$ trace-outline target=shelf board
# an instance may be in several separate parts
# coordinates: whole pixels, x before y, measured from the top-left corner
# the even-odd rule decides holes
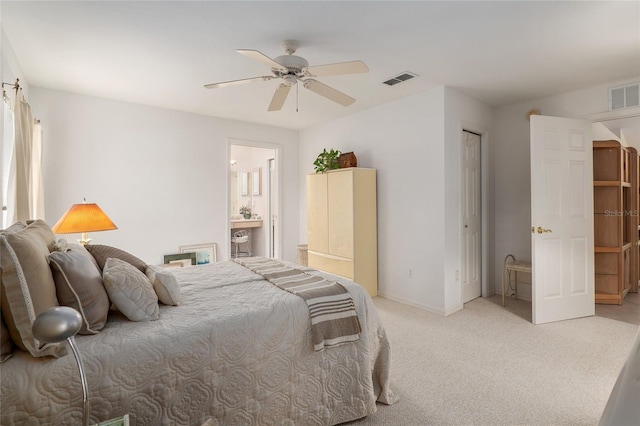
[[[617,187],[621,185],[621,181],[594,181],[594,186],[611,187]]]
[[[620,247],[609,247],[597,246],[593,248],[596,253],[619,253],[622,251]]]

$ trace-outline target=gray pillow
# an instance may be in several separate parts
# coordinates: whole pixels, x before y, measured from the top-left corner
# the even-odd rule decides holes
[[[4,320],[2,317],[1,307],[0,310],[0,363],[2,363],[9,359],[12,355],[13,347],[13,342],[9,334],[9,331],[5,324]],[[27,225],[21,222],[17,222],[8,228],[0,232],[1,233],[12,233],[23,230]],[[0,294],[2,291],[2,275],[0,270]]]
[[[49,259],[56,287],[57,298],[60,305],[69,306],[79,311],[83,319],[83,325],[79,334],[96,334],[105,326],[110,306],[110,302],[104,286],[100,271],[94,263],[93,257],[82,246],[78,248],[64,252],[54,252],[49,255]]]
[[[41,342],[35,339],[32,333],[32,325],[38,315],[45,310],[58,305],[55,285],[48,261],[48,256],[55,243],[55,237],[50,227],[44,221],[36,220],[25,227],[14,232],[0,232],[0,283],[2,287],[0,294],[0,298],[2,314],[11,337],[15,344],[35,357],[48,356],[58,357],[66,354],[65,342],[52,344]]]
[[[151,282],[160,302],[166,305],[171,305],[178,306],[180,303],[180,286],[175,275],[158,266],[148,265],[146,272],[147,276]]]
[[[115,258],[108,258],[105,263],[103,270],[103,277],[104,285],[110,300],[130,321],[142,321],[155,320],[159,318],[159,313],[158,298],[151,283],[145,274],[129,263],[125,261]]]
[[[105,265],[108,258],[116,258],[127,262],[134,266],[144,274],[147,266],[145,262],[133,255],[123,250],[114,247],[103,245],[99,245],[87,244],[85,247],[96,260],[101,270],[104,270]]]
[[[12,355],[13,347],[13,343],[9,334],[9,331],[6,326],[0,312],[0,363],[2,363],[9,359]]]
[[[71,244],[66,244],[64,249],[59,251],[67,252],[68,251],[78,251],[83,253],[92,263],[100,273],[102,273],[102,269],[99,265],[97,261],[89,251],[84,246],[80,244],[70,243]]]

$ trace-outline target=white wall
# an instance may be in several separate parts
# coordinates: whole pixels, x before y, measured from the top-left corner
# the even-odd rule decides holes
[[[2,82],[5,82],[13,84],[18,77],[20,80],[20,85],[23,89],[24,96],[28,97],[29,91],[29,85],[25,78],[12,46],[1,27],[1,20],[0,23],[0,77],[2,78]],[[9,86],[4,89],[9,93],[12,90]],[[11,97],[13,100],[13,95]]]
[[[482,293],[485,297],[493,294],[493,286],[489,284],[494,278],[495,272],[492,268],[492,249],[493,231],[492,222],[493,178],[491,158],[493,139],[492,125],[493,119],[493,109],[488,106],[450,88],[445,88],[445,189],[445,225],[444,266],[445,312],[449,313],[461,309],[461,285],[458,272],[461,266],[461,233],[462,225],[460,217],[461,142],[463,129],[481,134],[481,157],[482,177],[481,190],[483,210],[483,220],[482,239],[483,251],[486,257],[483,261],[483,275]]]
[[[380,295],[442,314],[448,314],[461,308],[459,284],[454,273],[459,269],[459,207],[460,142],[461,120],[489,128],[492,110],[449,89],[440,87],[301,131],[300,157],[301,161],[300,233],[302,242],[306,242],[306,173],[313,173],[313,161],[323,148],[355,152],[359,167],[377,168],[378,226],[378,291]]]
[[[227,259],[230,251],[227,245],[229,229],[227,204],[229,167],[228,137],[281,145],[282,207],[282,218],[289,226],[282,231],[283,259],[295,261],[298,241],[298,132],[289,130],[197,115],[169,110],[32,87],[30,102],[41,119],[44,130],[44,167],[46,214],[47,222],[53,225],[70,206],[86,197],[88,202],[96,202],[118,226],[118,230],[90,234],[96,244],[102,243],[122,248],[150,263],[162,263],[162,254],[175,253],[180,245],[214,242],[218,243],[218,257]]]
[[[0,19],[0,81],[13,84],[18,79],[24,95],[28,98],[29,86],[24,76],[14,51],[1,26],[2,22]],[[2,125],[0,129],[0,159],[4,159],[3,152],[6,150],[5,145],[9,145],[13,144],[12,138],[4,135],[7,134],[12,134],[13,123],[5,123],[5,103],[0,99],[0,121]],[[0,161],[0,206],[2,203],[4,190],[2,180],[4,173],[8,173],[3,161]],[[15,98],[15,92],[10,86],[6,86],[2,89],[7,92],[8,97],[13,101]],[[0,229],[3,228],[1,217],[0,215]]]
[[[531,260],[531,239],[530,232],[531,222],[529,132],[529,122],[527,118],[527,112],[533,109],[539,109],[542,115],[572,118],[585,118],[593,114],[605,113],[608,109],[608,89],[631,81],[624,81],[601,85],[578,91],[501,107],[495,110],[494,166],[495,180],[494,194],[495,228],[494,266],[498,272],[495,282],[496,290],[499,291],[500,285],[499,273],[505,256],[509,253],[514,254],[518,259]],[[531,287],[526,285],[519,287],[519,297],[531,300]],[[524,280],[530,282],[530,277],[520,274]]]

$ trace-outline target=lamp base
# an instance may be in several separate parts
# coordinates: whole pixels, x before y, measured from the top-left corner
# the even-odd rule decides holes
[[[88,234],[85,232],[86,233],[82,233],[82,238],[77,240],[79,244],[83,245],[83,246],[88,244],[92,241],[89,237],[88,239]]]

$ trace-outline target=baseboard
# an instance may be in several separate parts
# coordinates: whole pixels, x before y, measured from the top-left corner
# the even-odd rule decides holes
[[[460,304],[453,307],[446,309],[446,310],[445,316],[448,316],[457,312],[463,310],[464,306],[463,304]]]
[[[438,308],[402,298],[389,295],[383,292],[378,291],[378,296],[400,303],[421,309],[431,313],[437,314],[442,316],[446,316],[458,311],[458,310],[462,309],[462,306],[458,307],[454,310],[445,311],[439,308]]]

